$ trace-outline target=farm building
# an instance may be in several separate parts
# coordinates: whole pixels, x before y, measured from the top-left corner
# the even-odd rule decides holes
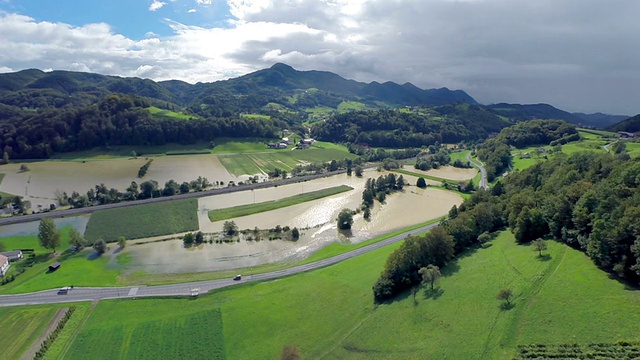
[[[269,143],[268,146],[268,148],[272,148],[279,149],[287,148],[287,144],[283,143]]]
[[[0,255],[6,256],[9,260],[10,261],[15,261],[19,260],[23,258],[23,254],[21,250],[15,250],[17,251],[2,252]]]
[[[9,258],[3,255],[0,255],[0,276],[4,276],[10,267]]]
[[[55,271],[59,269],[61,265],[60,262],[55,262],[49,266],[49,271],[51,272]]]

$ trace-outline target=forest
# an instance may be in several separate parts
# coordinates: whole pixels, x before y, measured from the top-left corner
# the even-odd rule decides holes
[[[488,240],[491,233],[506,226],[510,229],[519,243],[527,243],[541,238],[553,239],[585,252],[596,265],[617,277],[637,283],[640,277],[640,160],[630,159],[628,154],[600,154],[592,152],[581,152],[570,156],[560,155],[550,160],[535,165],[523,171],[512,173],[488,191],[478,190],[459,207],[452,208],[448,217],[437,231],[433,231],[425,236],[410,238],[388,258],[383,271],[373,290],[375,301],[385,301],[420,282],[419,269],[431,264],[442,267],[457,255]]]

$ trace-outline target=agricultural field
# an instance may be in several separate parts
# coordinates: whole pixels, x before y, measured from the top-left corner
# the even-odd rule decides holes
[[[339,104],[337,108],[338,112],[342,113],[345,112],[362,110],[366,108],[366,105],[360,102],[352,101],[344,101]]]
[[[211,152],[213,154],[238,154],[262,152],[272,152],[283,151],[279,149],[271,149],[267,147],[267,144],[279,140],[277,139],[255,138],[219,138],[215,140],[215,146]]]
[[[116,241],[122,236],[128,239],[135,239],[193,231],[198,229],[197,208],[198,199],[188,199],[168,202],[140,205],[133,207],[103,210],[93,213],[89,221],[84,236],[91,243],[99,239],[109,242]]]
[[[241,117],[245,119],[252,120],[270,120],[272,116],[260,114],[242,114]]]
[[[153,345],[177,332],[176,339],[183,337],[184,327],[181,318],[192,319],[192,326],[203,328],[214,326],[217,311],[221,313],[223,341],[215,334],[199,332],[202,336],[210,337],[211,349],[223,349],[227,359],[277,359],[286,345],[296,346],[304,358],[379,359],[416,358],[512,358],[517,355],[518,345],[541,344],[565,344],[614,343],[620,341],[638,341],[637,324],[640,319],[640,294],[598,270],[585,255],[562,244],[548,240],[548,249],[541,258],[530,246],[517,245],[509,232],[503,232],[483,248],[470,250],[444,269],[437,291],[431,292],[421,288],[414,299],[408,292],[387,303],[374,306],[371,289],[389,254],[399,245],[395,244],[326,268],[269,282],[247,284],[218,291],[196,300],[152,300],[104,301],[98,305],[71,347],[69,358],[111,356],[144,356],[137,352],[140,345],[129,341],[131,334],[148,334]],[[503,307],[495,295],[501,288],[511,288],[514,294],[513,307]],[[183,351],[183,344],[173,343],[178,348],[169,351]],[[113,349],[106,349],[111,344],[123,344]],[[177,323],[176,330],[164,324]],[[196,323],[196,319],[204,319],[205,324]]]
[[[307,149],[282,149],[276,152],[245,154],[221,155],[219,157],[220,161],[226,168],[228,172],[235,176],[250,175],[271,172],[274,168],[279,168],[286,171],[290,171],[298,165],[306,163],[311,163],[328,162],[335,159],[356,158],[357,156],[342,149],[339,145],[327,146],[325,142]],[[319,146],[326,146],[325,148]]]
[[[192,144],[170,144],[154,146],[112,146],[108,148],[97,148],[89,150],[54,154],[50,160],[84,161],[124,158],[131,158],[134,151],[138,157],[155,156],[160,156],[176,154],[206,154],[211,153],[211,143],[202,141]]]
[[[148,108],[149,111],[153,117],[166,118],[178,119],[183,120],[189,120],[193,118],[195,116],[173,111],[165,109],[161,109],[154,106],[152,106]]]
[[[98,304],[74,340],[66,354],[65,359],[193,359],[197,358],[216,359],[226,359],[223,335],[223,324],[220,310],[212,306],[204,310],[197,306],[187,306],[187,300],[178,300],[166,299],[157,300],[102,301]]]
[[[237,206],[222,209],[212,210],[208,212],[209,218],[212,222],[224,220],[273,210],[306,202],[315,200],[348,191],[353,190],[350,186],[344,185],[306,193],[271,201]]]
[[[0,358],[5,359],[20,359],[21,355],[35,342],[47,326],[60,306],[52,305],[54,306],[29,306],[13,308],[0,308],[0,327],[4,336],[0,336],[0,347],[2,351]]]

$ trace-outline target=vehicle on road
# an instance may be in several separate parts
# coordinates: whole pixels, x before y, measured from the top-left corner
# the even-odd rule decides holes
[[[237,275],[232,279],[237,281],[241,280],[242,276],[241,275]]]
[[[58,290],[58,294],[60,295],[64,295],[68,293],[71,288],[70,286],[65,286],[67,287],[63,287]]]

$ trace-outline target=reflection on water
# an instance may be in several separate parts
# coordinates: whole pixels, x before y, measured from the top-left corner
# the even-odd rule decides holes
[[[31,222],[7,225],[0,226],[0,238],[4,237],[19,236],[35,235],[38,233],[39,221],[33,221]],[[54,219],[55,226],[59,229],[69,226],[73,227],[81,233],[84,233],[89,219],[89,214],[80,216],[65,218],[60,218]]]
[[[130,271],[142,270],[154,273],[174,273],[223,270],[246,267],[281,261],[302,259],[332,242],[358,243],[376,236],[423,222],[445,215],[454,204],[459,205],[463,199],[457,194],[437,189],[420,189],[410,185],[404,192],[389,195],[385,204],[375,203],[371,221],[367,221],[359,214],[355,215],[351,236],[347,238],[338,232],[334,221],[342,208],[356,209],[361,203],[362,191],[367,178],[384,174],[368,170],[363,178],[349,177],[344,174],[307,182],[251,191],[201,198],[199,202],[199,215],[200,229],[206,233],[221,231],[224,221],[211,223],[206,215],[208,210],[253,203],[255,197],[256,202],[275,200],[301,193],[345,184],[351,186],[354,190],[313,201],[267,212],[233,219],[240,229],[272,228],[278,225],[302,228],[301,237],[297,242],[279,240],[254,242],[254,241],[226,244],[206,244],[194,249],[184,249],[180,240],[173,240],[127,247],[124,252],[130,254],[133,260],[129,267]]]

